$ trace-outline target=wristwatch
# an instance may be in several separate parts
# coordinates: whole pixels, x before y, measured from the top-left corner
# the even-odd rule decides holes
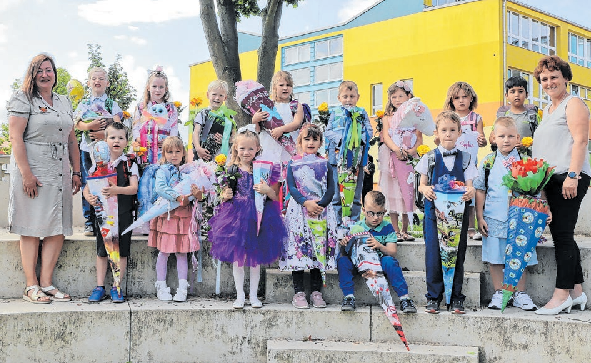
[[[569,171],[571,172],[568,172],[567,176],[572,179],[576,179],[578,176],[579,175],[575,172],[573,171]]]

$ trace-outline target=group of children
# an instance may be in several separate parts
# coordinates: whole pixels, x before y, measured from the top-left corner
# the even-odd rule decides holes
[[[419,189],[426,199],[424,227],[427,288],[427,313],[438,313],[443,296],[443,282],[435,215],[433,183],[448,173],[468,186],[462,198],[466,203],[450,306],[452,313],[464,314],[463,265],[468,237],[477,238],[474,228],[474,196],[479,230],[483,237],[483,260],[488,262],[496,292],[489,307],[499,309],[509,192],[499,182],[508,169],[507,160],[519,160],[518,147],[521,136],[531,136],[535,128],[530,121],[530,109],[523,105],[527,92],[527,81],[512,77],[506,84],[506,95],[511,105],[495,123],[491,144],[496,143],[495,156],[487,156],[491,170],[477,169],[477,149],[486,145],[481,117],[475,113],[478,98],[471,86],[460,81],[450,87],[443,112],[436,117],[435,143],[439,146],[423,156],[414,169],[406,160],[415,157],[423,136],[417,128],[399,127],[399,118],[393,117],[402,104],[414,97],[409,83],[400,80],[389,87],[379,149],[380,191],[370,191],[362,198],[363,183],[373,131],[367,112],[357,105],[359,93],[355,82],[345,81],[339,86],[338,99],[342,105],[332,108],[326,129],[311,122],[304,105],[293,99],[293,81],[289,72],[279,71],[273,76],[270,95],[285,125],[271,130],[264,129],[263,124],[270,116],[268,112],[256,111],[249,126],[236,130],[224,105],[229,85],[217,79],[208,86],[207,97],[210,105],[195,116],[193,143],[196,158],[211,162],[218,154],[230,154],[225,169],[237,178],[237,184],[223,187],[213,215],[208,221],[212,257],[232,264],[237,297],[232,307],[239,309],[245,306],[244,265],[250,268],[250,303],[253,308],[263,307],[257,296],[261,265],[279,261],[280,270],[292,272],[294,295],[291,303],[298,309],[310,308],[304,286],[304,270],[310,270],[311,304],[318,309],[327,306],[321,294],[327,271],[337,269],[343,294],[342,311],[355,310],[353,276],[356,267],[343,247],[352,237],[349,227],[361,227],[373,236],[366,242],[378,254],[384,273],[400,298],[402,312],[415,313],[416,309],[396,256],[398,241],[415,240],[408,232],[409,215],[414,209],[414,172],[421,174]],[[157,159],[160,165],[155,177],[155,190],[159,197],[179,202],[180,207],[151,221],[148,244],[158,249],[156,290],[159,300],[185,301],[187,297],[187,255],[200,247],[190,241],[191,206],[201,203],[204,191],[193,186],[190,195],[180,195],[172,187],[180,178],[180,166],[186,162],[186,151],[178,133],[176,107],[169,102],[168,81],[162,69],[150,73],[142,102],[137,106],[133,123],[133,140],[158,152],[143,160],[143,165]],[[122,110],[106,96],[107,74],[102,68],[93,68],[89,74],[90,100],[81,101],[76,112],[79,130],[88,131],[86,145],[105,137],[111,154],[110,166],[118,171],[117,184],[103,189],[102,194],[107,197],[117,195],[119,203],[119,231],[126,229],[132,222],[132,196],[137,193],[140,171],[135,161],[122,153],[127,141],[127,130],[121,123]],[[97,285],[88,301],[100,301],[106,297],[104,282],[107,269],[106,252],[99,232],[97,238]],[[155,132],[150,122],[141,117],[145,108],[162,104],[166,110],[167,122]],[[173,297],[166,283],[167,260],[170,253],[176,253],[179,287]],[[109,110],[113,120],[100,119],[89,123],[83,122],[80,115],[94,102]],[[254,183],[253,164],[256,160],[273,164],[268,180]],[[536,308],[525,292],[523,280],[514,297],[514,305],[530,311]],[[120,237],[121,271],[125,269],[131,233]],[[297,155],[291,155],[277,140],[288,133],[296,142]],[[266,196],[262,216],[257,216],[255,193]],[[88,147],[82,148],[84,174],[91,173]],[[84,187],[84,198],[92,206],[97,205],[97,198]],[[110,296],[115,303],[124,301],[122,294],[112,287]],[[96,228],[91,222],[86,232],[93,233]],[[325,142],[326,158],[319,152]],[[391,222],[384,220],[385,213],[390,214]],[[402,228],[397,223],[401,214]],[[536,264],[534,256],[528,264]]]

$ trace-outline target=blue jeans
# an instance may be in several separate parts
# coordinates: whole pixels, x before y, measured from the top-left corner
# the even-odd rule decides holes
[[[92,165],[92,161],[89,152],[81,151],[81,184],[82,182],[81,190],[85,187],[87,183],[88,171]],[[83,215],[85,219],[85,227],[93,227],[94,223],[94,208],[82,197],[82,205]]]
[[[404,278],[401,267],[396,259],[390,256],[383,256],[381,259],[381,265],[387,280],[399,297],[408,294],[408,286]],[[354,295],[354,290],[353,275],[356,270],[350,258],[345,255],[341,255],[337,260],[337,267],[339,279],[339,284],[344,296],[350,295]]]
[[[362,168],[359,172],[356,185],[353,203],[351,207],[351,215],[350,217],[352,222],[356,222],[359,221],[361,209],[361,199],[363,188],[364,172]],[[342,211],[340,191],[339,184],[339,178],[337,165],[332,165],[333,169],[333,174],[335,186],[335,194],[333,198],[332,203],[334,210],[337,216],[337,225],[342,225]]]

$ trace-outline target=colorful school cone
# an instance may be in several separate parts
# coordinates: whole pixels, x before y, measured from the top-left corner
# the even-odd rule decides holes
[[[273,166],[273,163],[269,161],[255,160],[253,163],[253,183],[258,184],[262,181],[268,184]],[[266,196],[260,193],[255,192],[255,204],[257,215],[257,235],[258,235],[262,218]]]
[[[527,265],[545,228],[549,209],[547,203],[541,199],[525,195],[511,198],[508,216],[508,230],[507,243],[505,251],[505,264],[503,286],[503,296],[501,310],[502,312],[506,308],[507,304],[517,289],[517,285],[522,276]]]
[[[418,97],[414,97],[402,104],[399,108],[400,112],[397,112],[394,117],[400,117],[402,120],[399,125],[400,128],[409,128],[413,127],[417,129],[427,136],[432,136],[435,130],[435,124],[431,112],[425,104]]]
[[[382,269],[379,256],[376,251],[366,245],[366,241],[372,235],[359,226],[354,226],[350,229],[352,237],[344,251],[350,255],[353,263],[366,281],[368,288],[377,299],[384,311],[388,319],[393,326],[407,350],[410,351],[405,335],[389,290],[389,285]]]
[[[349,169],[340,168],[342,172],[339,172],[339,184],[338,186],[340,194],[341,199],[342,217],[351,217],[351,208],[353,204],[355,192],[357,181],[358,171],[354,172],[353,170]]]
[[[111,197],[107,198],[102,194],[102,189],[110,185],[117,185],[117,173],[108,167],[110,156],[107,143],[103,141],[97,141],[93,147],[92,158],[95,166],[95,170],[87,179],[87,184],[91,193],[99,198],[99,206],[94,207],[95,211],[95,217],[101,234],[111,267],[114,283],[119,294],[120,292],[120,256],[119,241],[118,218],[118,200],[116,195]]]
[[[455,182],[446,175],[439,179],[439,183],[433,187],[437,198],[434,201],[437,222],[437,226],[444,285],[444,292],[446,304],[450,304],[457,259],[457,254],[461,231],[465,202],[460,199],[465,192],[463,184],[454,189]]]

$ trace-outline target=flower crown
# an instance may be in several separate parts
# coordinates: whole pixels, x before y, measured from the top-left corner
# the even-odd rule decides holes
[[[395,86],[406,91],[407,92],[412,92],[412,89],[409,83],[406,81],[398,80],[400,81],[395,82]]]

